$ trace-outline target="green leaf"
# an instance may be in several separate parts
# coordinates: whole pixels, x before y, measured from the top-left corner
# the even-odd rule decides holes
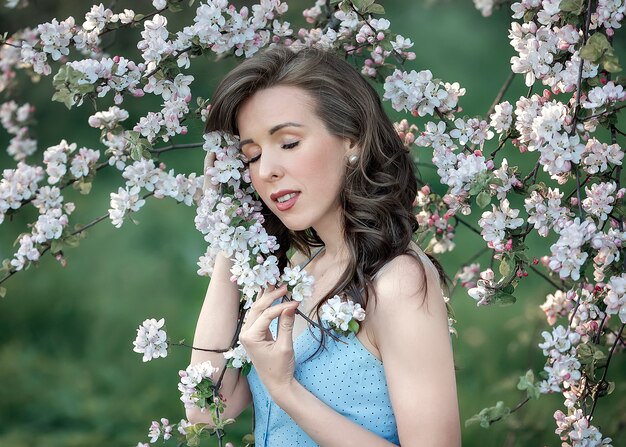
[[[349,322],[348,327],[348,329],[352,332],[356,334],[358,332],[359,328],[359,323],[354,319],[353,319]]]
[[[499,291],[494,297],[494,299],[498,305],[503,306],[508,306],[513,304],[517,301],[516,297],[510,294]]]
[[[615,382],[608,382],[608,387],[606,391],[606,394],[609,395],[615,390]],[[0,288],[0,298],[2,295],[1,289]]]
[[[618,57],[614,55],[610,55],[606,54],[602,60],[602,65],[605,70],[611,73],[616,73],[622,71],[622,68],[619,63]]]
[[[481,427],[488,428],[490,424],[496,421],[504,418],[510,414],[510,408],[504,406],[504,403],[499,400],[495,406],[482,409],[479,413],[473,416],[469,419],[465,421],[465,428],[475,423],[479,423]]]
[[[512,262],[507,258],[503,258],[499,266],[499,271],[502,276],[507,276],[511,273],[512,267]]]
[[[52,240],[51,243],[51,252],[54,254],[62,250],[63,246],[63,242],[64,241],[56,239],[58,240]]]
[[[526,390],[528,396],[535,399],[539,399],[540,395],[540,391],[538,386],[536,385],[533,370],[528,370],[524,376],[520,376],[520,379],[517,388],[520,390]]]
[[[248,362],[243,365],[241,369],[241,373],[244,377],[248,375],[251,370],[251,368],[252,364]]]
[[[138,145],[134,145],[131,147],[131,151],[130,154],[132,159],[136,161],[137,161],[141,160],[142,156],[142,150],[140,146]]]
[[[592,362],[593,356],[593,350],[591,346],[585,343],[582,343],[577,346],[576,350],[576,354],[579,360],[583,364],[587,364]]]
[[[570,12],[574,12],[575,14],[579,14],[582,12],[583,4],[583,0],[562,0],[560,3],[559,7],[561,11]]]
[[[385,15],[385,10],[383,6],[379,4],[373,4],[366,9],[366,13],[383,15],[384,13]]]
[[[515,288],[512,284],[510,284],[508,285],[502,289],[502,291],[508,294],[512,294],[514,292]]]
[[[358,11],[362,13],[366,12],[367,8],[368,8],[373,4],[374,4],[375,0],[352,0],[351,2]]]
[[[66,238],[65,237],[64,241],[68,246],[74,248],[76,247],[80,244],[80,240],[82,239],[82,234],[80,233]]]
[[[92,187],[92,183],[82,180],[81,181],[75,182],[73,185],[74,189],[78,190],[82,195],[86,195],[90,193]]]
[[[481,208],[485,208],[486,207],[490,204],[491,200],[491,196],[488,192],[484,191],[481,191],[476,197],[476,201],[477,205]]]

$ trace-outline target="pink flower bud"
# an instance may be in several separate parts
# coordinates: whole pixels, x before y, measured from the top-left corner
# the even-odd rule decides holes
[[[133,92],[133,96],[136,97],[142,97],[146,94],[145,93],[142,89],[135,89]]]
[[[512,243],[513,243],[512,239],[508,239],[508,240],[505,245],[505,249],[508,251],[510,251],[512,248]]]
[[[256,260],[257,263],[259,264],[263,264],[264,260],[262,256],[261,255],[257,255]]]
[[[361,44],[364,43],[365,43],[366,39],[365,38],[362,34],[358,34],[356,37],[356,41]]]
[[[66,259],[61,252],[60,252],[55,255],[55,259],[60,263],[62,267],[66,267],[67,265],[67,261]]]
[[[539,261],[535,256],[533,259],[533,264],[536,265],[540,262]]]
[[[528,276],[528,272],[526,271],[524,271],[523,274],[524,277],[527,277]]]
[[[416,56],[417,55],[413,52],[408,52],[404,54],[406,55],[404,56],[408,59],[406,60],[411,60],[409,61],[415,60]]]
[[[191,101],[192,97],[192,95],[191,94],[187,94],[184,99],[185,101],[185,102],[189,103]]]
[[[617,199],[621,199],[623,198],[625,193],[626,193],[626,188],[621,188],[617,191],[616,196]]]
[[[406,144],[412,144],[415,140],[415,135],[412,133],[410,132],[406,135],[405,140]]]
[[[119,63],[120,61],[120,57],[121,56],[117,55],[112,58],[112,59],[114,63]]]
[[[517,277],[520,278],[523,276],[522,272],[518,270],[516,274]]]
[[[181,129],[179,133],[182,135],[186,135],[188,132],[188,130],[186,126],[182,126],[184,127],[181,127]]]
[[[578,204],[578,198],[576,197],[572,197],[570,200],[570,204],[573,206],[577,206]]]
[[[479,157],[482,156],[482,151],[477,149],[478,150],[474,150],[473,154]]]
[[[606,30],[606,34],[608,37],[612,37],[614,34],[614,29],[612,28],[607,28]]]
[[[376,37],[378,38],[376,39],[380,41],[384,40],[385,36],[385,34],[381,31],[379,31]]]
[[[488,170],[493,170],[494,168],[494,164],[493,160],[489,160],[486,162],[486,166]]]

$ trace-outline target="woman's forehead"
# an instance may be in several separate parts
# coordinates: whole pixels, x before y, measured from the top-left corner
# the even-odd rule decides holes
[[[311,120],[317,118],[312,98],[306,91],[297,87],[285,86],[278,86],[258,91],[242,104],[237,115],[237,126],[241,138],[247,138],[249,133],[277,131],[278,126],[286,127],[285,123],[294,123],[303,126],[311,123]]]

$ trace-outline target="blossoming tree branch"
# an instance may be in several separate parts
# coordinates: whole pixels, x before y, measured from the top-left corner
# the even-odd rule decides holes
[[[593,418],[599,399],[614,390],[610,369],[612,357],[624,352],[626,315],[625,239],[623,197],[626,190],[620,185],[625,130],[618,127],[618,114],[625,106],[624,78],[616,77],[622,67],[611,45],[625,15],[623,0],[524,0],[513,3],[509,40],[517,55],[511,58],[511,74],[484,116],[461,116],[459,100],[466,92],[460,85],[435,79],[429,70],[406,72],[404,62],[415,58],[411,39],[393,33],[382,6],[373,0],[319,0],[302,13],[309,27],[296,30],[283,18],[288,6],[284,1],[266,0],[239,10],[225,0],[192,1],[154,0],[150,11],[114,11],[101,4],[93,6],[80,21],[68,16],[0,37],[0,90],[4,97],[0,109],[0,123],[11,136],[7,151],[17,165],[3,171],[0,183],[0,224],[31,205],[40,213],[17,239],[17,250],[0,268],[0,295],[5,296],[9,278],[27,269],[48,253],[64,264],[66,248],[78,245],[86,230],[107,219],[118,229],[152,199],[169,198],[197,209],[195,224],[209,245],[198,261],[198,275],[211,275],[214,259],[220,251],[233,259],[232,279],[242,290],[238,329],[258,292],[269,285],[288,284],[287,300],[301,300],[312,293],[313,281],[300,267],[277,269],[276,238],[265,231],[261,209],[235,136],[218,133],[197,136],[197,143],[177,143],[192,121],[203,122],[211,102],[193,93],[203,87],[188,74],[191,64],[200,59],[245,58],[276,42],[298,49],[313,46],[336,50],[356,65],[367,78],[384,84],[384,98],[394,109],[408,114],[395,126],[408,151],[416,154],[428,147],[445,194],[437,195],[424,182],[413,204],[421,227],[415,237],[427,251],[442,253],[456,250],[455,229],[464,225],[484,241],[484,250],[469,258],[454,279],[479,306],[511,303],[522,296],[529,269],[552,288],[541,307],[548,321],[540,348],[546,356],[546,365],[537,375],[530,369],[517,383],[526,398],[511,408],[500,402],[466,421],[487,427],[546,393],[561,393],[564,407],[554,413],[556,432],[566,446],[610,445],[611,439],[600,432]],[[41,151],[32,135],[34,106],[11,98],[20,71],[33,81],[51,82],[56,91],[51,99],[72,107],[94,106],[96,111],[84,124],[101,131],[101,148],[89,148],[64,140]],[[187,408],[198,406],[211,415],[214,424],[171,423],[163,416],[149,427],[150,443],[180,435],[189,446],[198,445],[203,437],[214,436],[222,446],[225,426],[234,421],[221,418],[225,405],[218,392],[225,372],[207,362],[180,371],[181,400]],[[63,190],[70,186],[88,196],[99,171],[118,170],[126,185],[110,193],[110,210],[90,223],[70,222],[76,204],[64,201]],[[166,356],[173,343],[164,332],[164,319],[147,318],[139,327],[133,349],[146,361]],[[321,317],[330,332],[356,332],[366,312],[344,297],[336,296],[323,306]],[[141,28],[141,39],[137,44],[142,60],[107,54],[101,41],[105,34],[126,32],[122,28]],[[165,151],[205,150],[208,170],[187,175],[168,169],[160,158]],[[224,354],[224,363],[246,375],[251,363],[236,334],[230,346],[194,347]],[[131,124],[124,102],[141,100],[146,94],[160,98],[161,106]],[[528,253],[526,238],[532,233],[558,240],[543,253]],[[515,75],[523,76],[528,95],[504,99]],[[189,11],[188,25],[176,31],[167,28],[169,15]],[[498,0],[473,0],[484,16],[509,3]],[[472,261],[487,250],[491,254],[489,268]],[[534,168],[524,173],[518,165],[530,158]],[[27,0],[10,0],[8,7],[27,7]],[[466,216],[480,214],[477,228]],[[537,181],[541,170],[547,181]],[[419,129],[416,118],[426,121]]]

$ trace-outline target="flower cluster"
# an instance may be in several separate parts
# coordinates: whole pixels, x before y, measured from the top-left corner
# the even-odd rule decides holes
[[[339,333],[347,336],[351,333],[356,333],[359,328],[358,322],[365,320],[365,312],[358,303],[355,304],[351,299],[343,300],[340,296],[336,295],[326,301],[321,307],[321,321],[326,322],[334,330]]]
[[[480,273],[480,278],[477,282],[475,287],[469,288],[468,295],[477,301],[477,306],[490,304],[495,292],[495,285],[494,281],[495,275],[492,269],[488,268]]]
[[[177,387],[181,393],[181,400],[184,404],[185,408],[189,409],[199,407],[204,411],[213,399],[213,389],[214,387],[213,376],[219,369],[212,366],[210,360],[196,365],[191,365],[184,370],[179,371],[180,381]]]
[[[168,346],[167,335],[163,328],[165,321],[162,317],[160,320],[152,319],[147,319],[141,324],[137,330],[137,337],[133,343],[134,347],[133,351],[138,353],[143,354],[143,361],[146,362],[161,357],[166,358]]]
[[[34,111],[34,107],[30,104],[26,103],[20,106],[14,101],[9,101],[0,105],[0,122],[6,131],[13,136],[10,141],[7,150],[8,154],[16,161],[22,161],[36,152],[37,146],[36,140],[32,139],[29,134],[29,125],[33,124],[33,120],[32,115]]]
[[[465,89],[461,88],[458,83],[451,84],[442,82],[433,78],[432,74],[429,70],[405,72],[396,69],[393,74],[387,77],[384,84],[384,99],[391,101],[392,107],[397,111],[406,111],[418,116],[433,115],[436,111],[445,114],[456,111],[459,97],[465,94]]]

